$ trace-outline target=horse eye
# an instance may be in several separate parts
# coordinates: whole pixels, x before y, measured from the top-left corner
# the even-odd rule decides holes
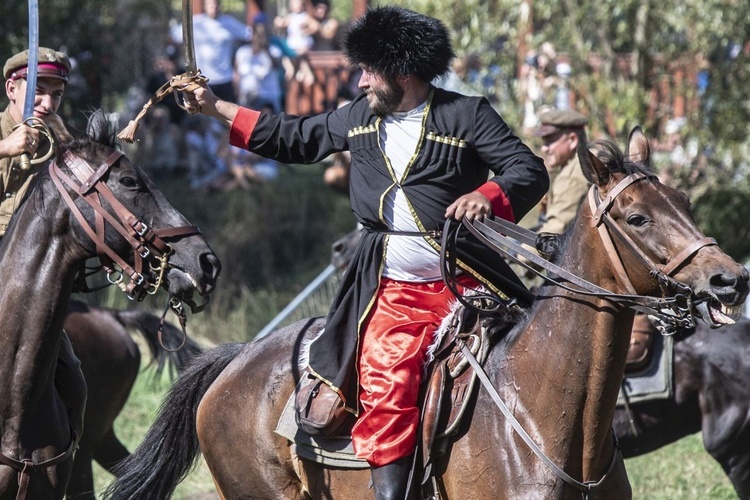
[[[134,178],[125,176],[127,177],[121,177],[120,182],[124,187],[131,188],[137,187],[138,183],[137,182]]]
[[[647,223],[647,219],[643,216],[638,214],[633,214],[635,215],[630,215],[627,219],[627,223],[632,226],[638,227],[642,227],[643,226]]]

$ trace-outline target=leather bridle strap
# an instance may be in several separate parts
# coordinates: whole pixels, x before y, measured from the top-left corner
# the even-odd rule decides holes
[[[609,214],[610,209],[615,198],[628,187],[634,183],[652,177],[643,173],[635,173],[624,178],[610,192],[606,197],[597,204],[598,192],[597,186],[592,186],[588,194],[588,201],[593,214],[592,226],[596,226],[619,281],[631,294],[635,292],[627,272],[612,239],[613,233],[634,254],[657,280],[662,287],[666,286],[676,289],[685,289],[683,285],[672,279],[671,275],[676,270],[703,247],[717,244],[715,239],[707,237],[701,238],[690,244],[664,266],[657,266],[613,220]]]
[[[662,267],[661,271],[669,277],[675,271],[691,257],[701,249],[707,246],[714,246],[718,244],[715,239],[710,237],[705,237],[698,240],[686,248],[679,254],[669,261],[666,265]]]
[[[596,297],[627,306],[637,311],[654,315],[662,314],[663,309],[668,308],[679,298],[659,298],[648,296],[618,294],[605,289],[586,280],[528,250],[512,239],[497,231],[496,227],[511,223],[498,219],[491,219],[494,228],[490,226],[490,218],[486,220],[469,222],[465,219],[463,224],[477,239],[490,248],[504,255],[533,272],[546,281],[575,294]],[[525,263],[519,256],[546,270],[548,274],[543,273]],[[576,286],[568,286],[566,282]]]
[[[128,284],[119,286],[132,298],[142,299],[152,285],[144,276],[144,262],[166,260],[172,249],[165,239],[201,234],[197,226],[185,226],[153,230],[141,221],[118,200],[103,180],[110,168],[123,156],[122,152],[114,150],[95,171],[83,160],[69,151],[65,152],[63,156],[65,163],[78,180],[78,184],[58,168],[56,162],[50,163],[50,175],[68,206],[96,246],[100,261],[109,274],[116,274],[114,263],[131,279]],[[134,267],[129,265],[105,243],[105,220],[125,239],[134,251]],[[65,185],[74,190],[95,212],[95,230],[91,227],[75,204]],[[115,215],[104,209],[101,197],[107,201]]]
[[[18,478],[19,488],[17,493],[16,500],[24,500],[27,494],[30,477],[30,473],[35,470],[51,467],[63,462],[71,456],[76,448],[77,442],[75,431],[72,431],[72,437],[68,448],[60,454],[48,460],[39,463],[35,463],[30,459],[18,460],[11,458],[0,452],[0,464],[10,467],[18,471]]]

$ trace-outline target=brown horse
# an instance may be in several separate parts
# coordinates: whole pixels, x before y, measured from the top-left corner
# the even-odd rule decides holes
[[[15,215],[0,245],[0,310],[4,316],[0,322],[1,361],[0,412],[0,497],[60,499],[64,496],[73,465],[72,455],[81,436],[76,431],[76,415],[82,414],[85,393],[79,391],[85,385],[76,366],[67,369],[58,354],[64,348],[62,330],[77,272],[89,258],[97,256],[110,270],[110,279],[136,298],[163,285],[174,300],[192,301],[194,294],[206,295],[213,290],[220,268],[218,260],[199,233],[164,197],[139,168],[114,149],[114,131],[103,112],[91,115],[87,136],[58,146],[48,170],[39,173],[26,199]]]
[[[516,422],[504,417],[487,389],[475,393],[472,418],[465,423],[435,468],[441,498],[581,498],[582,494],[599,498],[628,499],[632,493],[611,427],[619,385],[623,375],[634,310],[623,299],[681,299],[688,313],[693,310],[687,298],[703,303],[714,321],[729,321],[726,308],[737,309],[748,293],[748,272],[703,236],[690,216],[687,196],[660,183],[648,169],[649,145],[639,127],[630,136],[628,162],[614,145],[599,144],[602,161],[581,145],[578,152],[583,170],[595,187],[566,238],[559,265],[605,290],[605,294],[584,294],[572,287],[544,286],[526,317],[495,344],[483,368]],[[287,440],[273,432],[299,375],[297,356],[302,341],[321,330],[323,319],[301,321],[247,345],[225,345],[196,358],[171,389],[151,430],[133,455],[123,463],[124,474],[114,482],[107,494],[116,499],[168,498],[201,450],[222,498],[334,498],[347,499],[368,497],[369,471],[331,468],[297,457]],[[531,445],[523,441],[513,428],[517,423],[531,436]],[[541,456],[531,451],[534,442],[541,450]]]
[[[630,405],[631,414],[618,406],[613,424],[625,457],[635,457],[652,451],[701,430],[705,449],[723,468],[741,499],[750,499],[750,387],[747,382],[750,377],[750,320],[744,319],[735,324],[722,327],[720,331],[713,331],[703,324],[698,324],[694,333],[674,343],[673,395],[667,399],[642,402]]]
[[[721,466],[731,481],[740,499],[750,499],[750,419],[750,387],[746,382],[750,377],[750,320],[744,318],[736,323],[723,326],[718,332],[700,321],[692,331],[675,335],[673,365],[673,394],[667,398],[630,404],[630,411],[621,405],[616,408],[613,425],[624,458],[636,457],[656,450],[689,435],[702,431],[705,449]],[[332,244],[332,263],[339,268],[345,268],[352,256],[361,237],[361,229],[354,229]]]
[[[141,351],[129,332],[134,330],[140,333],[151,355],[151,363],[156,365],[155,375],[160,375],[166,367],[173,374],[182,370],[189,360],[201,352],[201,347],[190,338],[185,338],[185,344],[180,350],[173,350],[183,342],[182,331],[166,321],[163,326],[163,342],[170,350],[163,349],[157,334],[161,321],[158,316],[143,310],[115,310],[93,306],[77,300],[71,300],[64,324],[64,328],[79,359],[88,390],[84,418],[84,429],[75,455],[73,468],[65,497],[72,500],[95,499],[92,463],[95,459],[105,470],[114,473],[114,466],[131,454],[115,434],[113,423],[126,403],[141,367]]]

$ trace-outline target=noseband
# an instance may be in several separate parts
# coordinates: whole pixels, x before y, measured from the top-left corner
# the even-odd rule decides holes
[[[195,226],[185,226],[157,229],[149,227],[146,223],[139,219],[116,198],[107,184],[102,180],[109,171],[124,154],[115,149],[95,171],[80,157],[69,151],[65,151],[63,155],[64,162],[70,169],[76,180],[65,174],[54,160],[49,167],[50,175],[62,197],[83,228],[96,246],[98,258],[111,283],[117,285],[132,299],[140,301],[148,294],[155,294],[163,282],[172,248],[165,240],[200,234],[199,228]],[[133,266],[130,265],[107,244],[105,238],[105,222],[117,231],[129,244],[133,251]],[[92,228],[75,203],[67,188],[74,192],[95,211],[95,222]],[[111,211],[106,210],[102,204],[102,198],[110,205]],[[128,282],[124,282],[123,276],[128,276]]]

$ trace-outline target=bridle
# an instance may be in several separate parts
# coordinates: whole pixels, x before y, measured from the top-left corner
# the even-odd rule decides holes
[[[112,167],[125,155],[115,149],[95,170],[79,156],[69,151],[63,152],[63,161],[74,175],[75,180],[62,171],[55,160],[49,165],[49,173],[63,199],[95,245],[98,257],[110,283],[115,284],[132,299],[140,301],[148,294],[155,294],[161,285],[173,249],[166,240],[201,234],[197,226],[185,226],[153,229],[137,217],[118,200],[103,179]],[[133,252],[133,266],[129,264],[106,243],[105,232],[107,223],[119,233],[129,244]],[[96,212],[93,228],[75,204],[68,188],[86,202]],[[103,207],[102,198],[110,205],[111,212]]]
[[[717,245],[713,238],[704,237],[690,244],[662,266],[655,264],[614,221],[609,213],[616,198],[629,186],[654,176],[639,172],[626,176],[602,199],[596,186],[591,187],[588,194],[588,200],[593,216],[590,224],[597,229],[618,280],[628,293],[615,293],[585,280],[528,250],[515,240],[534,247],[538,235],[530,230],[497,218],[487,218],[483,221],[463,221],[464,227],[487,246],[511,259],[554,285],[577,294],[598,297],[655,317],[663,333],[674,333],[679,329],[695,327],[693,292],[690,287],[676,280],[672,276],[685,262],[705,246]],[[614,242],[614,238],[623,243],[634,256],[648,269],[649,273],[658,283],[662,296],[658,297],[640,295],[636,293]],[[445,243],[446,237],[444,233],[444,247],[451,245]],[[444,273],[444,280],[452,279]],[[536,268],[545,269],[546,274]]]
[[[701,249],[707,246],[717,245],[716,239],[706,237],[696,240],[672,258],[664,265],[656,265],[614,221],[609,213],[616,197],[631,185],[639,181],[653,177],[644,173],[635,173],[625,177],[602,199],[596,186],[592,185],[588,193],[588,202],[593,215],[591,225],[597,228],[601,239],[619,282],[631,295],[637,295],[613,241],[613,235],[630,250],[657,281],[664,298],[674,291],[679,295],[685,297],[688,301],[685,307],[690,306],[692,291],[688,286],[675,280],[672,276],[685,262]],[[690,328],[696,325],[691,314],[689,324],[680,324],[679,327]]]

